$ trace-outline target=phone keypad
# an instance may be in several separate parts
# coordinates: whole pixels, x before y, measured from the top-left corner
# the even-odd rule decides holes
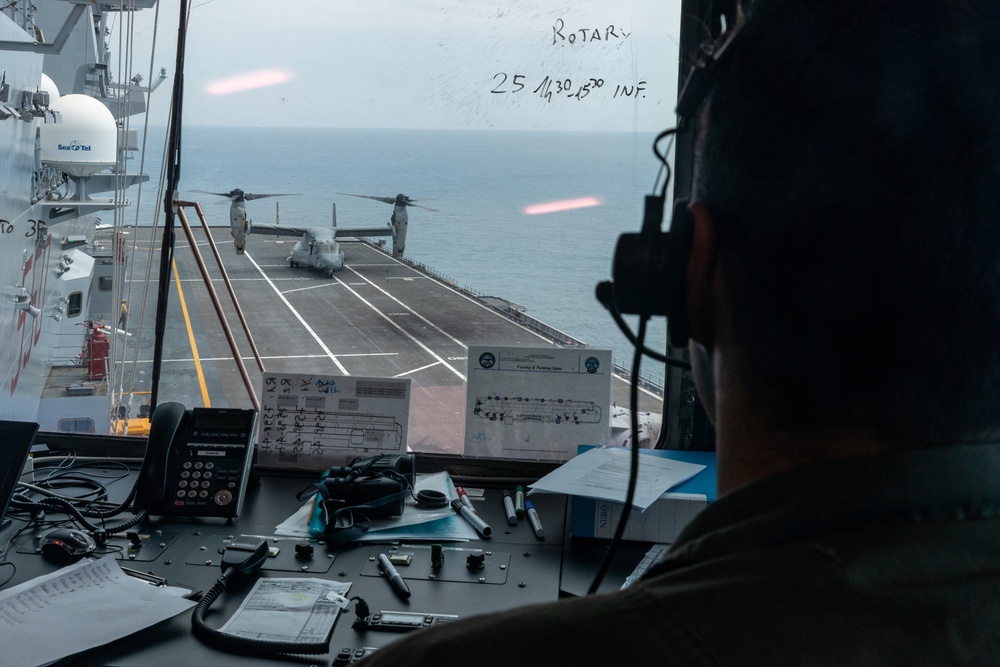
[[[180,463],[180,470],[176,484],[173,503],[175,507],[224,507],[234,501],[234,490],[238,488],[242,473],[241,462],[233,461],[205,461],[188,459]]]

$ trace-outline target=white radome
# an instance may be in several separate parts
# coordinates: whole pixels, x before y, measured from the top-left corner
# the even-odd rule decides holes
[[[86,95],[70,94],[59,98],[50,104],[50,109],[59,113],[59,122],[50,122],[40,126],[40,143],[42,163],[60,170],[72,176],[87,177],[115,165],[117,149],[117,124],[111,112],[100,102]]]

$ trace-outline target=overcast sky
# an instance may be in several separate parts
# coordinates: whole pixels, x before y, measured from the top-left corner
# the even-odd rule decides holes
[[[194,0],[190,18],[185,75],[184,123],[199,125],[536,129],[656,131],[671,124],[677,83],[677,40],[680,0],[585,0],[500,3],[475,0],[372,0],[368,2],[305,0],[284,3],[271,0]],[[155,69],[166,66],[170,78],[154,96],[151,122],[165,123],[169,87],[173,82],[178,3],[165,1],[160,8],[159,29],[153,30],[154,9],[140,12],[136,19],[134,72],[148,72],[150,47],[156,34]],[[231,91],[253,83],[255,75],[270,83],[261,87]],[[118,50],[118,25],[109,38],[113,51]]]

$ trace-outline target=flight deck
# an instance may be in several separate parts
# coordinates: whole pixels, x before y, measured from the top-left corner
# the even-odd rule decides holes
[[[419,265],[396,258],[372,243],[340,239],[346,257],[345,266],[331,277],[309,268],[290,266],[288,258],[296,239],[249,235],[245,255],[236,254],[228,228],[211,228],[212,237],[260,358],[258,365],[203,229],[191,214],[192,233],[252,386],[259,395],[263,371],[398,378],[409,378],[412,383],[410,446],[420,451],[461,454],[464,448],[466,350],[468,345],[582,347],[586,345],[525,315],[498,296],[485,298],[464,291]],[[178,401],[188,406],[253,407],[248,392],[186,236],[178,220],[161,371],[157,401]],[[147,266],[159,264],[160,232],[147,227],[127,229],[126,244],[129,254],[129,333],[138,337],[141,353],[133,355],[133,339],[114,353],[120,368],[137,370],[134,386],[140,390],[149,379],[155,312],[155,270],[147,276]],[[640,388],[640,411],[661,413],[663,399],[651,388]],[[617,406],[628,407],[628,383],[617,374],[612,383],[612,400]],[[147,305],[140,309],[139,293],[146,289]]]

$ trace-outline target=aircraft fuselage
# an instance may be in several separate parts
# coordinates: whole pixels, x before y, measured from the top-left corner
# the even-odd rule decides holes
[[[249,223],[247,219],[245,206],[243,202],[234,200],[231,205],[230,212],[231,235],[233,236],[235,248],[238,255],[244,254],[246,239],[246,234],[249,233]]]
[[[396,198],[390,222],[392,228],[393,250],[393,255],[398,258],[403,256],[405,249],[406,235],[408,223],[407,200],[406,195],[400,194],[396,196]]]
[[[314,268],[332,277],[333,272],[342,268],[344,263],[344,254],[337,242],[332,239],[313,239],[307,234],[295,243],[288,261],[292,267],[301,266],[306,266]]]

